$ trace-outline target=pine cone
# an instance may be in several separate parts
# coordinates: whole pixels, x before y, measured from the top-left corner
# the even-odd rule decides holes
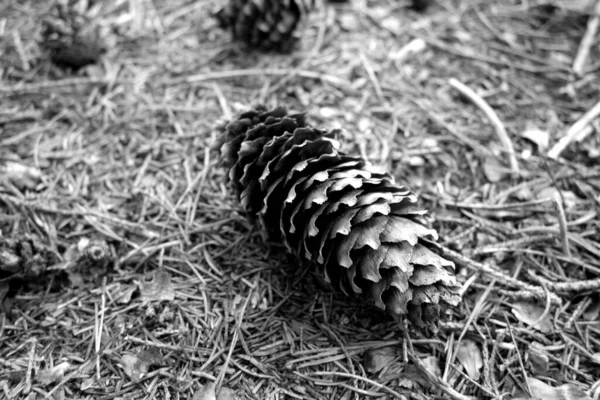
[[[252,217],[257,217],[266,240],[283,241],[288,250],[302,259],[310,260],[321,268],[326,280],[348,294],[368,292],[377,306],[388,311],[395,316],[406,315],[413,325],[426,333],[435,332],[441,309],[459,304],[458,284],[453,273],[453,264],[432,251],[438,233],[427,226],[428,213],[415,205],[417,198],[409,189],[395,184],[391,175],[373,172],[367,162],[339,151],[340,144],[334,137],[338,131],[327,132],[308,126],[302,114],[288,115],[284,107],[270,110],[260,107],[243,114],[224,128],[221,150],[223,161],[229,168],[229,181],[244,209]]]
[[[59,66],[77,69],[96,62],[107,50],[108,46],[105,29],[94,22],[92,18],[86,15],[81,9],[79,2],[75,1],[58,1],[53,6],[50,13],[42,22],[43,26],[40,46],[48,51],[52,61]]]
[[[233,40],[239,40],[251,47],[267,51],[272,50],[283,52],[290,52],[299,38],[297,30],[302,19],[312,6],[313,0],[229,0],[228,4],[216,12],[215,16],[221,28],[232,31]]]
[[[16,278],[32,279],[36,278],[45,272],[48,268],[60,262],[60,257],[56,252],[46,245],[35,235],[21,235],[14,238],[5,238],[0,235],[0,280]]]

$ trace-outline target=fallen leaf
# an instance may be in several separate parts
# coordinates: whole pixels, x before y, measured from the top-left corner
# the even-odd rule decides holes
[[[554,328],[550,319],[550,314],[547,314],[540,320],[544,312],[544,307],[541,307],[533,303],[527,302],[518,302],[513,305],[512,311],[516,318],[520,321],[531,327],[544,333],[548,333],[552,332]]]
[[[205,385],[198,391],[193,396],[192,400],[217,400],[216,393],[215,394],[216,383],[214,382],[210,382]]]
[[[132,354],[125,354],[121,357],[120,364],[124,371],[130,378],[134,382],[139,382],[143,377],[147,371],[147,366],[145,370],[144,366],[136,355]]]
[[[366,371],[370,373],[376,373],[380,371],[387,366],[397,357],[395,348],[391,346],[381,347],[383,348],[370,349],[365,352],[363,358],[363,365]]]
[[[120,364],[124,371],[130,378],[134,382],[139,382],[147,373],[151,366],[161,363],[163,359],[162,356],[157,348],[153,348],[139,352],[137,355],[129,353],[125,354],[121,357]]]
[[[45,370],[41,371],[36,375],[35,380],[40,383],[44,385],[48,385],[61,379],[67,370],[71,369],[71,364],[68,362],[63,362],[59,364]]]
[[[520,136],[534,143],[537,147],[540,152],[545,152],[549,145],[550,137],[549,132],[538,127],[532,124],[528,124],[527,128],[522,132],[521,132]]]
[[[163,360],[163,358],[158,348],[154,347],[151,348],[143,351],[142,351],[138,354],[138,358],[149,366],[160,364]]]
[[[543,345],[537,342],[531,342],[528,347],[528,358],[531,368],[534,373],[538,375],[542,375],[548,372],[549,366],[549,358],[546,351],[543,346]]]
[[[483,161],[482,165],[482,169],[485,176],[488,181],[493,183],[501,181],[508,177],[511,172],[504,166],[494,157],[486,157]]]
[[[537,192],[536,197],[538,199],[550,198],[553,199],[557,195],[564,200],[564,207],[568,209],[573,207],[579,203],[581,203],[581,199],[577,195],[571,191],[566,191],[564,190],[559,193],[557,189],[553,187],[547,187]]]
[[[134,285],[127,285],[129,286],[125,287],[118,297],[116,298],[116,302],[119,304],[129,304],[133,295],[138,289],[138,287]]]
[[[85,379],[81,382],[80,386],[80,390],[83,391],[87,390],[88,389],[93,386],[96,382],[96,380],[95,376],[91,376],[91,377]]]
[[[592,400],[592,398],[586,394],[586,392],[577,386],[571,383],[562,385],[557,387],[553,387],[540,380],[534,378],[528,377],[527,382],[532,393],[532,399],[539,400]]]
[[[169,274],[163,270],[159,270],[157,271],[153,271],[152,278],[149,282],[143,282],[140,289],[141,293],[142,302],[163,301],[174,301],[174,291]]]
[[[235,398],[235,391],[227,387],[222,387],[218,394],[216,398],[216,400],[234,400]]]
[[[426,389],[429,389],[433,387],[433,383],[421,372],[415,364],[409,363],[405,368],[401,378],[399,381],[399,386],[410,389],[415,388],[415,383]],[[433,356],[429,356],[421,359],[421,361],[427,370],[436,376],[441,376],[441,370],[439,366],[439,362],[437,358]]]
[[[456,357],[463,366],[468,376],[472,378],[473,380],[478,381],[480,377],[480,371],[483,366],[483,361],[481,351],[475,342],[469,339],[465,339],[460,342]]]

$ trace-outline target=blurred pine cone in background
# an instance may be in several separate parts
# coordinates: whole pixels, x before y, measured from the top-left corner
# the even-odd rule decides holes
[[[108,28],[102,26],[94,19],[94,2],[83,0],[58,0],[52,7],[49,13],[42,22],[43,25],[40,46],[48,52],[52,62],[62,67],[69,67],[75,69],[97,62],[104,53],[108,50],[109,44],[107,39],[108,35]],[[96,12],[100,6],[95,7]]]
[[[283,107],[270,110],[260,107],[242,114],[223,128],[221,149],[223,161],[229,168],[229,181],[244,209],[252,219],[258,217],[265,239],[284,243],[289,251],[320,266],[325,279],[348,294],[367,292],[378,306],[395,316],[406,315],[414,326],[426,333],[435,332],[442,309],[459,304],[458,285],[453,272],[453,263],[435,254],[433,240],[437,240],[437,232],[429,228],[427,212],[416,206],[417,196],[405,187],[396,185],[390,175],[373,172],[367,162],[339,151],[340,143],[333,138],[337,131],[327,132],[308,126],[302,114],[289,115]]]
[[[412,0],[411,7],[413,9],[416,11],[424,11],[432,4],[433,0]]]
[[[300,36],[298,29],[302,19],[314,5],[314,0],[229,0],[227,4],[216,12],[215,16],[221,28],[231,31],[234,40],[238,40],[253,48],[268,51],[272,50],[282,52],[290,52]]]
[[[60,261],[60,256],[53,250],[35,235],[20,235],[10,238],[2,236],[2,232],[0,232],[0,281],[10,278],[15,278],[33,279],[38,277],[44,273],[50,267]]]

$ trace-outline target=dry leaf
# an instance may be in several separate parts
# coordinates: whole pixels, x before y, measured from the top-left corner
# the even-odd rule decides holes
[[[527,381],[532,393],[532,399],[539,400],[592,400],[592,398],[586,394],[586,392],[574,384],[564,384],[557,387],[553,387],[535,378],[528,377]]]
[[[88,389],[93,386],[96,382],[96,380],[95,376],[91,376],[91,377],[85,379],[81,382],[80,386],[80,390],[83,391],[87,390]]]
[[[547,314],[540,320],[544,312],[544,307],[539,306],[536,304],[528,302],[518,302],[513,305],[512,311],[516,318],[520,321],[531,327],[544,333],[551,333],[554,329],[553,325],[550,319],[550,314]]]
[[[522,137],[529,140],[535,144],[540,152],[545,152],[549,145],[550,138],[549,131],[543,130],[532,124],[528,124],[527,128],[520,134]]]
[[[125,354],[121,357],[120,364],[124,371],[130,378],[134,382],[139,382],[143,377],[147,371],[147,366],[143,365],[137,356],[133,354]]]
[[[572,208],[579,203],[581,203],[581,199],[577,195],[571,191],[561,191],[559,195],[557,188],[553,187],[547,187],[537,192],[536,197],[538,199],[542,199],[549,198],[554,199],[557,194],[560,198],[564,199],[564,207],[568,209]]]
[[[214,382],[210,382],[205,385],[197,392],[193,396],[192,400],[217,400],[216,394],[215,391],[216,387],[216,383]]]
[[[235,391],[227,387],[222,387],[219,392],[216,398],[216,400],[234,400],[235,398]]]
[[[121,366],[126,374],[128,375],[133,382],[139,382],[147,373],[151,366],[158,364],[163,360],[159,350],[156,347],[139,352],[137,355],[133,354],[124,354],[120,360]]]
[[[463,366],[468,376],[472,378],[473,380],[478,381],[480,377],[480,371],[483,366],[483,361],[481,351],[475,342],[469,339],[464,339],[459,345],[456,357]]]
[[[140,290],[141,292],[141,297],[143,302],[160,301],[174,301],[174,290],[171,283],[170,275],[166,271],[162,270],[153,271],[151,281],[142,283]]]
[[[376,373],[380,371],[387,366],[397,357],[395,347],[390,346],[380,348],[367,350],[364,354],[363,361],[363,365],[366,371],[370,373]]]
[[[543,345],[537,342],[533,342],[529,344],[528,353],[527,352],[529,362],[532,370],[535,374],[542,375],[548,372],[549,366],[549,358],[546,351],[543,346]]]
[[[37,374],[35,378],[36,381],[44,385],[48,385],[61,379],[67,370],[73,368],[69,362],[63,362],[50,368],[42,371]]]
[[[133,285],[128,285],[128,286],[124,288],[116,299],[117,304],[129,304],[133,295],[138,289],[138,287]]]
[[[405,368],[401,378],[399,381],[399,386],[410,389],[415,387],[415,383],[426,389],[433,388],[433,384],[413,363],[409,363]],[[441,376],[441,370],[439,366],[439,362],[437,358],[433,356],[431,356],[420,359],[426,369],[436,376]]]
[[[483,172],[488,181],[493,183],[501,181],[508,177],[510,175],[510,171],[498,161],[496,157],[486,157],[483,161],[482,166]]]
[[[138,358],[149,366],[154,366],[152,365],[160,364],[163,360],[162,356],[159,349],[155,347],[150,348],[150,349],[142,351],[138,354]]]

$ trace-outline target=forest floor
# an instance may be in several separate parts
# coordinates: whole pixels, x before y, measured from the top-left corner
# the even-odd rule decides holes
[[[408,1],[360,0],[320,7],[309,16],[299,47],[289,55],[248,51],[217,27],[212,16],[217,0],[121,1],[105,22],[119,27],[115,47],[96,64],[74,72],[54,66],[36,42],[49,1],[1,1],[0,7],[0,268],[17,249],[36,263],[36,275],[0,279],[0,399],[215,399],[355,399],[592,399],[600,397],[600,140],[599,129],[600,49],[592,18],[579,2],[458,0],[439,2],[421,13],[408,9]],[[281,246],[264,244],[257,229],[249,222],[229,189],[213,145],[218,135],[214,124],[258,103],[306,112],[310,124],[328,129],[343,128],[343,147],[385,169],[418,194],[422,204],[433,213],[441,244],[463,256],[455,259],[464,299],[431,339],[412,335],[407,342],[397,324],[364,298],[349,298],[330,289],[316,270],[298,264]],[[88,269],[78,261],[88,249],[103,262]],[[553,153],[555,144],[572,135],[563,151]],[[476,104],[476,100],[492,109],[497,119]]]

